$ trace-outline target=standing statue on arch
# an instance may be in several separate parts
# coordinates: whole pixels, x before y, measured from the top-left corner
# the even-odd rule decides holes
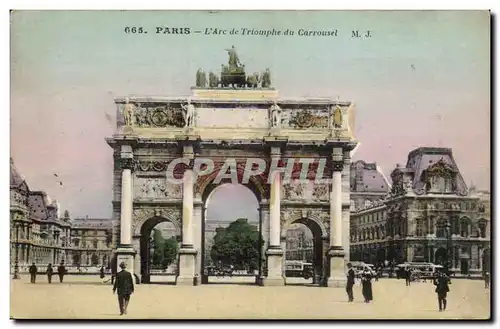
[[[271,127],[274,128],[281,128],[281,109],[277,103],[275,99],[274,102],[272,106],[270,108]]]
[[[130,104],[129,99],[127,96],[125,99],[125,103],[123,107],[122,113],[124,120],[125,127],[126,126],[132,126],[133,122],[133,118],[134,106],[133,104]]]
[[[183,110],[183,112],[182,112],[184,117],[185,127],[189,128],[194,126],[195,107],[191,103],[191,101],[188,97],[187,104],[181,104],[181,106]]]
[[[229,68],[229,72],[233,72],[237,70],[241,65],[241,63],[235,49],[234,45],[231,45],[233,46],[229,49],[225,49],[228,53],[229,57],[228,64]]]

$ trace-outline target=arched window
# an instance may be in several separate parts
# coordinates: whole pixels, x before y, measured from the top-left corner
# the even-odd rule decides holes
[[[469,233],[469,222],[467,218],[462,218],[460,221],[460,236],[463,237],[468,237]]]

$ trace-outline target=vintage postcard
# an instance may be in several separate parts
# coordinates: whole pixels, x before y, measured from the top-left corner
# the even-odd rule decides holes
[[[10,289],[10,316],[18,319],[491,319],[490,116],[490,11],[45,11],[13,10],[11,16]]]

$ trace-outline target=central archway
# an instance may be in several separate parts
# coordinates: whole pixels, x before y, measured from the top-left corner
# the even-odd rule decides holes
[[[202,225],[201,229],[202,243],[200,262],[202,284],[219,283],[254,284],[262,264],[262,249],[257,246],[263,243],[261,234],[262,228],[259,209],[260,194],[254,183],[242,184],[233,183],[228,180],[221,180],[219,184],[208,183],[201,196],[202,204]],[[258,258],[245,268],[238,262],[234,263],[228,260],[217,260],[217,252],[212,253],[217,235],[221,236],[223,230],[227,229],[231,225],[236,225],[236,222],[257,232],[259,237],[255,248],[258,252]],[[253,268],[254,264],[258,268]]]
[[[172,238],[177,242],[180,242],[181,230],[175,223],[164,217],[159,216],[155,216],[146,220],[142,225],[140,229],[140,265],[141,283],[175,283],[177,273],[178,259],[177,255],[174,256],[175,261],[171,262],[165,266],[155,266],[153,257],[156,255],[155,251],[164,246],[158,246],[154,235],[159,233],[163,238],[165,240]],[[157,276],[158,280],[152,280],[152,276]],[[168,225],[161,225],[163,224],[170,224]]]
[[[301,285],[306,284],[322,285],[324,278],[328,275],[327,271],[327,260],[325,256],[329,241],[327,231],[322,221],[318,218],[305,212],[301,215],[292,216],[284,223],[281,234],[282,244],[285,254],[283,267],[284,271],[285,281],[286,285],[295,284]],[[297,233],[305,239],[300,243],[303,247],[298,247]],[[300,266],[300,271],[297,270]]]

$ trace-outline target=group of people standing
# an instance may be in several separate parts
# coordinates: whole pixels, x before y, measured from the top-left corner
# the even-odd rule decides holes
[[[450,290],[448,285],[452,283],[450,279],[443,271],[438,271],[433,279],[433,282],[438,299],[438,303],[439,311],[443,311],[446,310],[447,302],[447,294]],[[369,303],[373,300],[372,279],[377,275],[367,266],[365,266],[361,274],[362,293],[364,298],[364,303]],[[348,266],[346,290],[348,297],[348,302],[354,302],[353,288],[355,283],[356,274],[350,262],[346,265]],[[405,276],[407,286],[409,286],[411,281],[411,272],[408,270]]]
[[[30,282],[33,284],[37,283],[36,282],[36,278],[38,273],[38,269],[35,263],[33,263],[29,268],[30,278]],[[62,261],[59,266],[57,268],[57,275],[58,273],[60,283],[62,283],[64,278],[64,276],[67,272],[67,271]],[[48,280],[49,285],[52,281],[52,277],[54,274],[54,270],[51,263],[49,263],[46,270],[46,273]]]
[[[362,293],[366,304],[373,300],[372,279],[377,275],[366,265],[361,273]],[[348,301],[353,303],[354,299],[353,292],[353,287],[355,283],[355,279],[356,275],[353,268],[351,263],[346,264],[348,268],[347,277],[347,282],[346,289],[348,296]]]

